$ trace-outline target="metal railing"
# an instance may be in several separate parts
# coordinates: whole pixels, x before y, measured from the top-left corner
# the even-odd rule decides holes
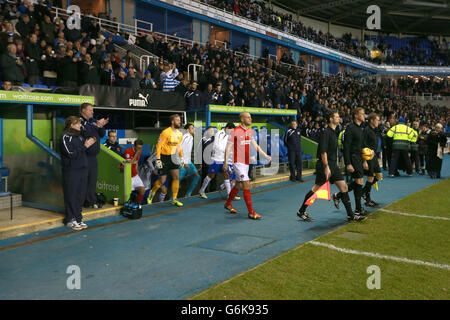
[[[50,11],[55,14],[56,18],[63,17],[67,18],[75,14],[82,18],[87,18],[97,22],[100,28],[108,29],[113,30],[119,32],[127,32],[138,36],[138,32],[143,33],[148,33],[153,31],[153,24],[149,22],[141,20],[134,19],[134,25],[129,25],[101,18],[96,17],[92,15],[87,15],[79,13],[71,13],[73,12],[61,8],[55,7],[51,7]],[[147,26],[147,28],[139,27],[138,24],[141,24]]]
[[[140,70],[144,71],[145,70],[147,69],[150,64],[150,61],[153,59],[158,59],[160,58],[155,55],[143,55],[139,57],[140,65]]]
[[[126,56],[127,52],[127,49],[121,47],[115,44],[114,43],[114,47],[118,50],[119,54],[121,53],[125,53],[122,57],[122,58]],[[132,56],[135,60],[139,60],[140,62],[140,57],[135,54],[132,51]],[[143,70],[141,67],[140,70]]]
[[[79,14],[83,16],[98,22],[101,29],[112,30],[119,32],[138,35],[138,32],[145,34],[151,34],[161,38],[166,42],[171,42],[183,45],[188,45],[192,47],[196,44],[198,44],[202,46],[206,44],[205,42],[200,42],[158,32],[153,32],[153,24],[149,22],[136,19],[135,20],[134,26],[116,22],[100,18],[90,15]],[[306,68],[300,66],[282,62],[278,60],[276,55],[270,54],[267,58],[275,61],[283,66],[303,71],[316,72],[315,65],[310,65]],[[151,53],[142,56],[138,56],[133,53],[133,57],[138,60],[139,60],[140,70],[146,70],[151,61],[149,60],[159,57]],[[257,61],[260,59],[266,60],[266,58],[236,51],[233,52],[235,56],[245,57],[251,60]],[[57,17],[61,16],[68,17],[72,15],[67,10],[55,7],[50,10],[52,10]],[[222,43],[225,50],[227,50],[227,43],[219,40],[215,40],[215,44],[217,47],[217,43]],[[126,49],[116,45],[114,46],[121,52],[126,53]],[[137,25],[140,23],[150,26],[148,29],[142,28]],[[316,71],[325,75],[330,75],[319,70]],[[217,8],[202,3],[202,4],[217,10]],[[286,76],[279,73],[274,70],[279,75],[285,78]],[[196,75],[196,70],[194,67],[194,78]],[[188,68],[188,78],[190,76]],[[193,2],[189,0],[189,4]]]
[[[188,77],[188,81],[195,80],[193,81],[197,81],[197,70],[203,65],[195,64],[189,64],[187,69]],[[190,68],[192,65],[193,73],[192,71],[193,77],[193,79],[191,79],[190,74]]]
[[[222,45],[226,51],[227,47],[227,43],[223,41],[217,40],[215,40],[214,43],[216,47],[218,47],[217,43],[223,44]]]

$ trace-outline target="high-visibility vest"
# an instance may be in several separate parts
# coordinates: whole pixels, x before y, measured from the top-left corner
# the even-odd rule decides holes
[[[418,136],[418,132],[414,129],[412,127],[412,133],[413,133],[410,141],[411,143],[411,151],[413,151],[417,152],[419,147],[418,142],[417,144]]]
[[[387,136],[391,138],[393,138],[393,142],[392,149],[395,150],[407,150],[407,152],[410,148],[410,144],[411,140],[413,140],[414,136],[414,133],[412,128],[410,128],[404,124],[401,123],[394,126],[387,132]]]

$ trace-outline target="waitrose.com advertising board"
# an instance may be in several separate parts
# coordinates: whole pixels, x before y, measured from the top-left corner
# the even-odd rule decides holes
[[[108,202],[112,202],[114,198],[118,198],[120,203],[127,201],[131,191],[131,164],[126,162],[123,158],[118,155],[101,144],[101,151],[98,155],[98,165],[97,192],[102,193],[106,196]]]

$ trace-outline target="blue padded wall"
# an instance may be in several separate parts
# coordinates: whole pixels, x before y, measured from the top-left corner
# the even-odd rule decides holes
[[[176,34],[177,37],[188,39],[192,39],[192,18],[186,15],[182,15],[178,13],[168,11],[167,33],[170,35]]]
[[[159,7],[147,4],[140,1],[136,1],[136,19],[146,21],[153,23],[153,31],[158,32],[165,33],[165,12],[166,10]]]

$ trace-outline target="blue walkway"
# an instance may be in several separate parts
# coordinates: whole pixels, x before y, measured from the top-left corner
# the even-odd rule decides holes
[[[105,218],[90,222],[90,228],[83,232],[69,233],[67,227],[43,232],[37,235],[26,236],[0,241],[0,299],[182,299],[202,291],[212,285],[228,279],[286,251],[347,223],[344,209],[337,211],[330,201],[317,200],[309,212],[315,219],[314,223],[299,222],[295,214],[302,199],[313,183],[311,179],[303,184],[282,183],[254,190],[253,203],[257,212],[263,215],[263,221],[252,221],[247,218],[244,200],[235,201],[235,207],[240,213],[236,215],[225,214],[222,201],[217,197],[207,201],[196,197],[184,200],[186,209],[175,209],[166,203],[152,205],[147,208],[143,219],[135,221],[125,220],[120,217]],[[386,205],[442,180],[432,180],[427,177],[418,176],[411,178],[404,177],[392,179],[386,178],[380,184],[380,192],[373,191],[374,200]],[[66,285],[67,277],[66,270],[69,265],[78,265],[81,270],[81,290],[67,290]],[[442,172],[447,178],[450,172],[450,162],[447,155]]]

